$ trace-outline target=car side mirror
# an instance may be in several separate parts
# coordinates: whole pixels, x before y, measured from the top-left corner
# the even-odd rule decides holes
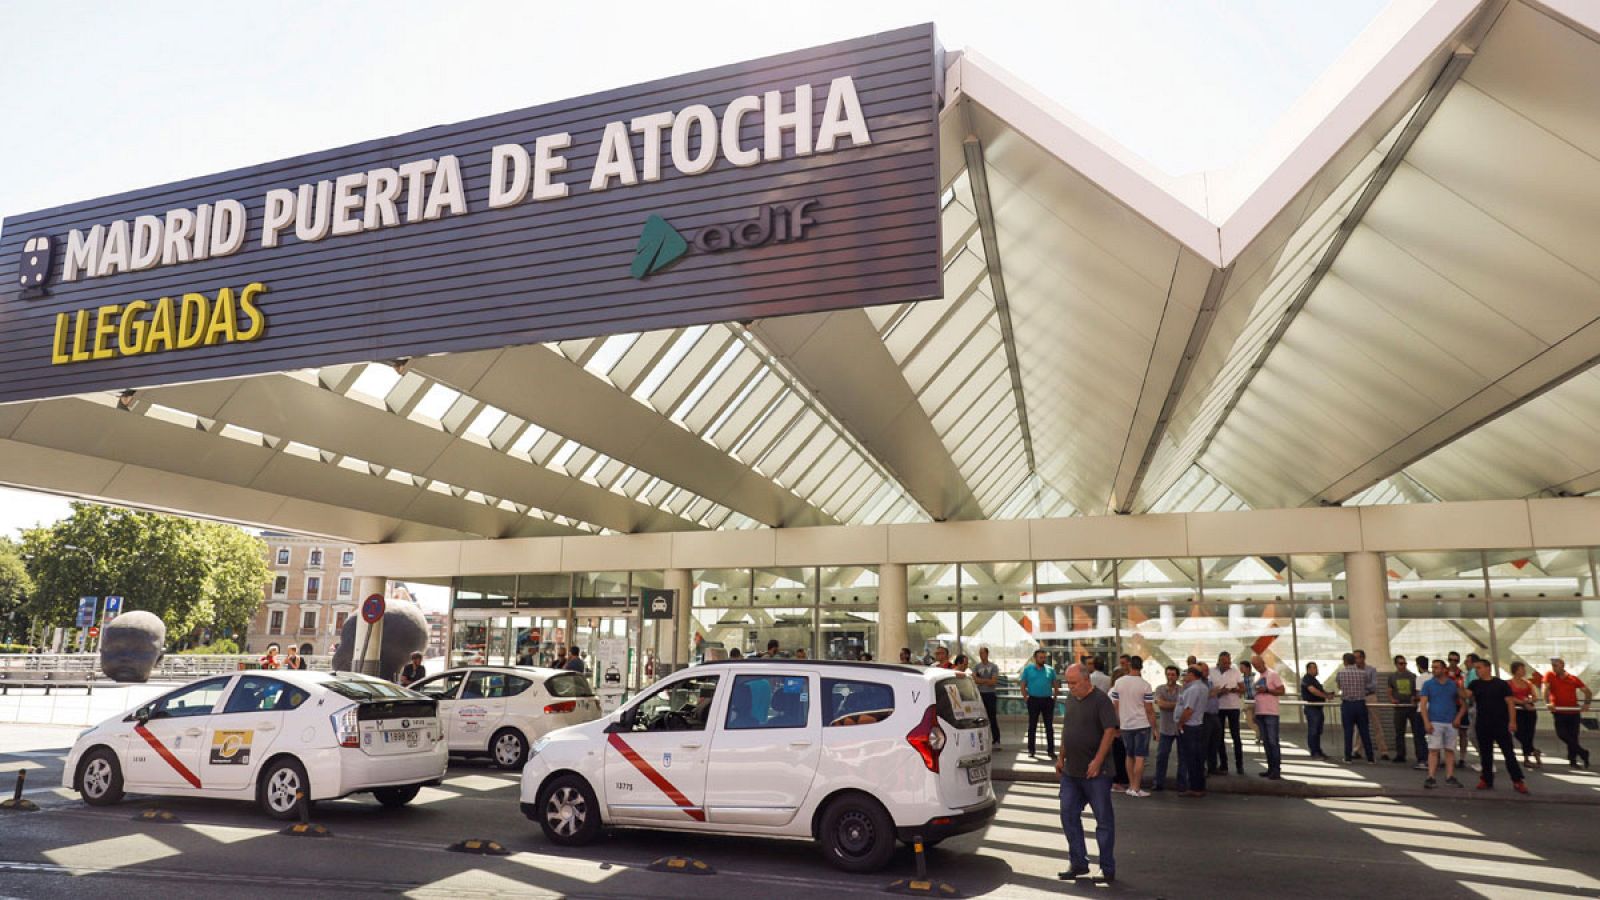
[[[148,706],[142,706],[135,710],[134,715],[135,720],[141,724],[147,723],[150,719],[151,711]]]

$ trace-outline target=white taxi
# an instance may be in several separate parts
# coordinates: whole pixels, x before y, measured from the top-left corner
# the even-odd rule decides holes
[[[422,786],[441,783],[449,760],[435,701],[379,679],[356,674],[303,671],[245,672],[202,678],[80,733],[65,763],[62,786],[78,791],[88,805],[116,804],[126,792],[255,800],[267,814],[285,820],[299,816],[301,804],[371,791],[384,806],[402,806],[414,798]]]
[[[507,768],[522,768],[531,744],[549,731],[598,719],[602,710],[586,677],[581,673],[550,668],[487,666],[471,666],[452,669],[410,685],[412,689],[438,701],[440,718],[444,723],[450,754],[489,755],[497,765]]]
[[[991,747],[984,707],[973,680],[942,670],[883,664],[793,660],[730,660],[705,663],[669,676],[621,709],[597,721],[556,731],[535,742],[522,777],[521,808],[555,844],[578,845],[594,839],[604,827],[618,826],[815,839],[831,862],[847,871],[873,871],[888,863],[897,842],[920,836],[926,844],[983,827],[995,815],[996,803],[990,780]]]

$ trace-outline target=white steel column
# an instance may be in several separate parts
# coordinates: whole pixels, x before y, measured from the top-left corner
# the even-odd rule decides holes
[[[878,643],[875,660],[882,662],[894,662],[898,660],[899,650],[907,645],[908,625],[907,568],[904,563],[886,563],[879,566],[878,579]]]
[[[1361,649],[1366,652],[1368,664],[1383,670],[1392,668],[1386,605],[1387,601],[1387,577],[1384,554],[1371,551],[1346,553],[1346,570],[1348,609],[1352,649]]]
[[[693,629],[692,624],[692,573],[685,569],[671,569],[664,572],[664,585],[666,589],[676,591],[676,606],[672,620],[658,620],[658,627],[664,628],[661,643],[663,651],[671,665],[671,672],[689,665],[692,648]],[[663,660],[657,660],[658,667]]]

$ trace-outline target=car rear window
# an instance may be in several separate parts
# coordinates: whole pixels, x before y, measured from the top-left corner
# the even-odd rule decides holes
[[[824,723],[826,727],[841,727],[870,724],[883,721],[893,714],[895,707],[895,697],[893,688],[885,684],[864,681],[824,678],[822,682],[824,699]]]
[[[595,696],[593,690],[586,677],[574,672],[550,676],[544,683],[545,690],[551,695],[557,697],[590,697]]]
[[[323,683],[324,688],[349,699],[359,701],[396,700],[422,698],[422,695],[390,682],[354,676],[339,676]]]
[[[953,676],[936,682],[935,690],[938,715],[959,729],[983,727],[988,725],[981,696],[973,680],[962,676]]]

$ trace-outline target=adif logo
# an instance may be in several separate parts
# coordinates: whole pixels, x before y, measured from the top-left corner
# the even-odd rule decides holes
[[[816,223],[810,212],[821,203],[815,198],[784,204],[766,204],[759,206],[751,217],[731,224],[716,224],[703,227],[686,237],[659,215],[652,214],[646,219],[631,267],[632,277],[641,279],[665,269],[688,253],[691,247],[700,252],[711,253],[758,247],[771,243],[784,243],[804,239],[807,229]]]
[[[51,238],[47,236],[33,236],[25,242],[19,262],[19,282],[21,287],[25,289],[42,288],[50,276],[53,247]]]

